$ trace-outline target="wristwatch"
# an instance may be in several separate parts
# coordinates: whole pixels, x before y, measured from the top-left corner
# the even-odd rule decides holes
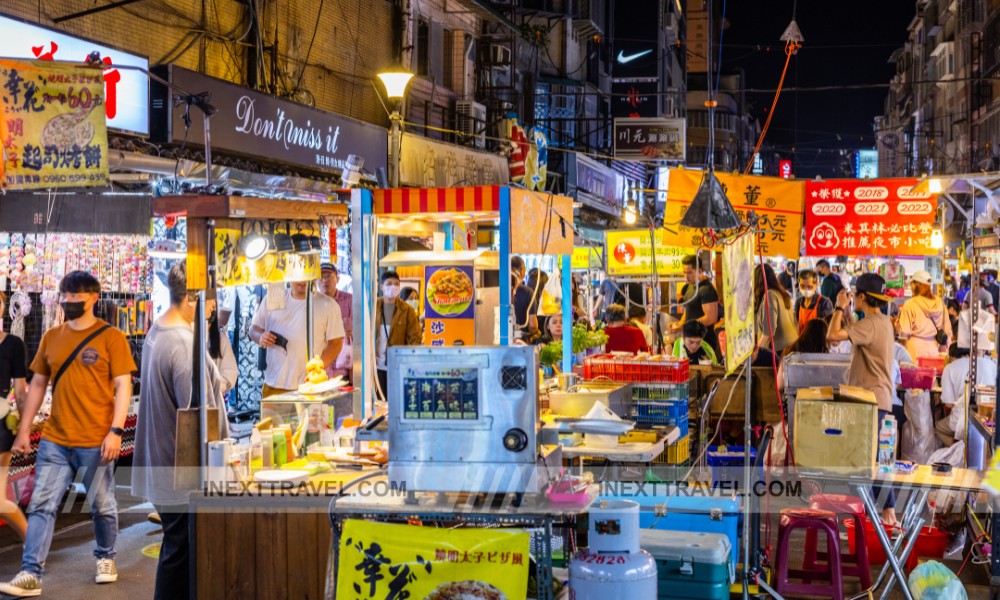
[[[844,311],[845,309],[843,307],[837,306],[834,308],[834,312],[839,311]]]
[[[110,433],[113,433],[119,436],[123,436],[125,432],[126,431],[122,428],[118,427],[113,427],[110,429]]]

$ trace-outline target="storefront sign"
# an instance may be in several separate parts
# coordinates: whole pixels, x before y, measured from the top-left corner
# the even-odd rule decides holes
[[[92,52],[98,52],[107,65],[135,67],[148,71],[148,60],[140,56],[123,52],[116,49],[8,17],[0,16],[0,56],[33,60],[61,61],[72,62],[82,65]],[[132,69],[119,69],[111,67],[103,71],[104,92],[107,127],[144,135],[149,133],[149,94],[148,77],[144,72]]]
[[[755,254],[753,234],[742,234],[739,238],[723,246],[723,290],[726,330],[726,367],[728,373],[732,373],[741,367],[752,353],[756,344],[755,321],[752,286],[753,258]]]
[[[474,150],[460,146],[429,139],[422,136],[403,133],[401,146],[400,185],[421,188],[438,188],[464,186],[499,185],[508,183],[510,179],[508,162],[506,158],[498,154]]]
[[[779,163],[779,176],[784,179],[790,179],[792,176],[792,160],[780,160]]]
[[[871,180],[831,180],[806,182],[806,215],[805,242],[806,254],[812,256],[919,256],[936,255],[939,251],[931,247],[931,235],[937,207],[937,197],[930,194],[915,194],[912,190],[919,180],[902,178]]]
[[[575,198],[584,205],[619,218],[622,212],[621,194],[624,187],[624,178],[609,167],[578,153],[567,153],[567,193]]]
[[[410,598],[414,599],[479,598],[524,598],[528,583],[529,536],[527,532],[508,529],[464,529],[425,527],[380,523],[350,519],[346,521],[340,540],[336,597],[341,598]]]
[[[614,154],[616,158],[635,159],[655,159],[681,161],[685,161],[685,119],[673,118],[616,118],[614,122]]]
[[[598,247],[581,247],[574,249],[571,260],[571,268],[575,270],[583,270],[593,268],[603,268],[603,249]]]
[[[215,233],[216,286],[220,288],[233,286],[314,280],[320,278],[320,255],[300,255],[292,252],[286,253],[269,253],[256,260],[249,260],[239,250],[241,233],[238,229],[216,228]]]
[[[745,219],[747,211],[753,211],[760,216],[766,216],[771,220],[767,230],[760,234],[760,250],[766,256],[794,259],[799,258],[803,221],[804,187],[803,181],[745,175],[733,175],[715,172],[740,220]],[[703,247],[702,233],[698,230],[681,227],[679,224],[697,191],[704,173],[698,170],[671,168],[669,172],[667,199],[664,221],[669,224],[666,244],[688,248]]]
[[[510,181],[521,184],[529,190],[544,190],[547,178],[548,141],[544,133],[535,129],[526,130],[520,125],[515,116],[509,116],[505,121],[506,139],[510,142],[511,149],[509,161]]]
[[[424,269],[424,345],[431,346],[475,345],[475,288],[473,266],[442,266],[428,267]]]
[[[878,168],[879,157],[877,150],[858,150],[855,155],[855,176],[860,179],[873,179],[879,177]]]
[[[101,70],[84,68],[77,64],[46,61],[31,61],[16,59],[0,59],[0,105],[3,111],[0,121],[0,138],[4,159],[0,166],[0,187],[7,189],[36,189],[106,185],[108,177],[107,135],[104,110],[104,83]]]
[[[219,110],[210,120],[211,138],[213,149],[321,170],[342,171],[350,154],[364,158],[364,172],[373,173],[387,165],[388,139],[386,129],[271,96],[171,65],[166,69],[170,82],[193,94],[209,92],[208,102]],[[153,136],[158,141],[179,143],[186,139],[189,146],[204,144],[204,129],[201,111],[196,107],[190,107],[192,126],[185,132],[184,114],[185,106],[174,106],[171,99],[176,93],[154,83]]]
[[[654,251],[658,275],[662,277],[671,276],[680,276],[684,273],[681,261],[685,256],[691,253],[688,249],[664,245],[665,230],[661,229],[654,230],[653,234],[647,229],[606,231],[607,273],[612,276],[633,277],[647,277],[653,274]],[[651,243],[651,235],[656,237],[655,248]]]
[[[642,117],[655,118],[659,111],[659,80],[654,78],[646,79],[615,79],[612,83],[612,113],[614,117],[629,118],[637,118]]]

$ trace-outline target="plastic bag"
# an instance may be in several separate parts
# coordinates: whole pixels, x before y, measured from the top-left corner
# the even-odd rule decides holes
[[[937,448],[937,440],[934,430],[934,423],[929,393],[925,391],[914,392],[909,390],[905,394],[904,407],[907,421],[904,425],[901,437],[900,458],[919,464],[929,464],[928,459]]]
[[[785,425],[780,422],[768,424],[773,428],[773,436],[770,443],[769,452],[765,454],[764,463],[765,467],[776,469],[782,469],[786,466],[787,450],[787,446],[784,433]]]
[[[961,582],[953,572],[942,564],[936,561],[928,561],[917,566],[910,574],[908,580],[908,586],[914,600],[967,600],[968,596]]]

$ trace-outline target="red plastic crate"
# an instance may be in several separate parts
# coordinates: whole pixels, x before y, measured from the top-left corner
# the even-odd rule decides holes
[[[940,357],[918,357],[917,362],[918,366],[924,368],[931,368],[935,370],[938,375],[942,374],[944,368],[946,364],[946,357],[938,356]]]
[[[937,375],[937,371],[933,368],[919,367],[911,367],[903,366],[901,369],[901,377],[903,389],[916,389],[929,390],[933,388],[934,381]]]
[[[585,358],[584,373],[585,379],[608,378],[616,382],[631,383],[684,383],[688,381],[690,374],[690,367],[689,360],[671,357],[651,359],[606,354]]]

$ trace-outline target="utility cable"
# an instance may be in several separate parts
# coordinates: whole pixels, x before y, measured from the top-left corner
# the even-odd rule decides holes
[[[790,40],[785,45],[786,59],[768,115],[757,142],[744,171],[744,174],[748,174],[753,167],[754,159],[758,154],[771,122],[780,96],[791,58],[801,46],[801,43]]]

